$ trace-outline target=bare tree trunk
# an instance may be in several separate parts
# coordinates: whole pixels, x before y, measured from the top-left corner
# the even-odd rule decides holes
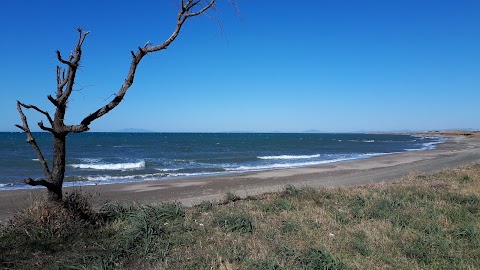
[[[48,195],[50,200],[58,201],[62,199],[62,189],[66,166],[66,134],[58,134],[54,136],[53,155],[53,162],[52,177],[51,181],[52,185],[48,189]]]

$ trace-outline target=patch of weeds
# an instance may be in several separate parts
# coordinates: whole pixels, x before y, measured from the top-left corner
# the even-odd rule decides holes
[[[403,211],[396,211],[398,212],[391,213],[391,214],[388,218],[394,227],[401,229],[403,229],[409,226],[414,218],[413,217],[410,213],[407,213]]]
[[[63,207],[69,211],[72,216],[91,224],[95,224],[99,221],[99,217],[93,209],[91,202],[92,198],[92,194],[85,193],[79,190],[74,189],[69,192],[66,192],[63,197]]]
[[[132,204],[124,204],[117,202],[111,202],[102,206],[101,210],[100,208],[100,213],[106,221],[117,220],[124,220],[130,216],[139,208],[137,207],[136,207]]]
[[[336,208],[332,210],[333,212],[333,217],[335,221],[341,224],[349,224],[351,220],[347,211],[343,209],[338,209]]]
[[[423,174],[418,174],[420,175],[416,175],[415,178],[421,180],[426,180],[428,178],[427,175]]]
[[[129,215],[124,221],[125,222],[124,229],[116,237],[117,246],[115,254],[120,257],[121,253],[130,254],[136,254],[144,258],[148,255],[158,260],[164,260],[170,251],[172,242],[166,238],[167,229],[173,226],[170,222],[176,222],[178,225],[175,230],[181,230],[182,221],[178,220],[184,216],[183,207],[178,203],[166,203],[155,206],[149,206],[147,205],[140,207]],[[174,237],[170,235],[170,240]]]
[[[353,219],[358,220],[359,220],[365,217],[365,210],[367,203],[367,199],[364,197],[357,195],[353,197],[349,203],[349,206],[351,210]]]
[[[233,202],[241,200],[241,197],[234,193],[230,191],[229,191],[225,193],[224,203],[227,204],[231,202]]]
[[[271,212],[275,213],[283,211],[287,211],[294,210],[295,208],[292,202],[291,202],[287,199],[277,198],[279,199],[276,199],[272,202],[265,204],[264,204],[262,208],[264,212]]]
[[[435,220],[427,220],[429,221],[423,220],[419,220],[418,223],[419,226],[416,228],[421,232],[426,235],[435,236],[439,236],[443,234],[442,229],[439,223]]]
[[[449,251],[450,253],[450,242],[446,238],[439,236],[419,236],[413,241],[404,247],[405,253],[406,256],[426,265],[431,265],[429,264],[435,263],[441,260],[449,260],[450,258]]]
[[[392,199],[379,199],[381,200],[377,200],[369,210],[369,213],[367,214],[368,218],[373,219],[388,219],[389,216],[396,211],[400,209],[404,206],[404,202]]]
[[[168,269],[203,269],[208,270],[215,269],[209,265],[209,262],[207,258],[202,254],[194,254],[193,257],[186,261],[180,256],[180,257],[175,260],[173,260],[170,266],[170,268],[165,268]]]
[[[270,241],[271,241],[275,240],[278,236],[278,233],[274,230],[269,230],[265,232],[264,237],[266,239]]]
[[[288,197],[292,196],[296,196],[300,194],[300,189],[299,189],[293,185],[287,185],[284,190],[283,195]]]
[[[343,269],[345,265],[335,260],[335,258],[331,255],[329,251],[322,247],[320,248],[311,248],[304,251],[298,258],[298,264],[301,269],[323,269],[328,270]]]
[[[150,251],[153,246],[154,240],[166,232],[163,224],[158,217],[155,212],[154,213],[151,207],[140,209],[133,215],[129,217],[127,227],[119,236],[119,242],[122,243],[122,249],[128,252],[134,252],[142,254],[144,256]]]
[[[293,233],[299,231],[299,226],[297,223],[289,221],[283,221],[281,226],[280,227],[280,231],[284,234]]]
[[[229,261],[227,262],[238,264],[248,259],[249,255],[249,251],[248,250],[245,246],[240,243],[238,244],[227,243],[220,247],[219,246],[220,249],[216,251],[223,258],[227,260]]]
[[[448,193],[446,196],[446,200],[452,203],[454,203],[462,206],[466,208],[470,213],[475,214],[480,213],[480,196],[472,194],[466,195],[455,193]]]
[[[449,211],[446,214],[450,221],[455,224],[461,224],[467,222],[472,219],[472,215],[471,214],[466,208],[462,207],[450,207]]]
[[[418,187],[412,188],[414,187],[410,188],[406,188],[408,192],[405,192],[404,197],[405,200],[410,203],[417,205],[427,206],[429,203],[434,201],[437,199],[436,194],[429,189],[423,189]]]
[[[248,265],[247,263],[246,269],[268,270],[278,270],[283,268],[273,259],[268,259],[270,260],[261,260],[249,263]]]
[[[292,257],[296,255],[298,251],[296,247],[297,246],[286,244],[281,244],[281,245],[274,248],[274,253],[278,254],[281,257]]]
[[[459,238],[465,239],[472,243],[473,243],[479,240],[480,232],[480,231],[477,227],[473,222],[466,222],[468,223],[463,223],[456,228],[454,232],[454,235]]]
[[[209,211],[213,209],[213,203],[209,201],[203,201],[199,204],[195,205],[195,208],[199,209],[201,211],[206,212],[204,211]]]
[[[325,188],[323,188],[321,189],[316,191],[313,197],[314,198],[312,198],[316,205],[321,207],[325,205],[328,201],[332,201],[335,200],[338,195],[331,192]]]
[[[359,232],[355,234],[353,239],[352,242],[352,249],[363,256],[369,256],[371,253],[368,242],[368,240],[364,232]]]
[[[459,181],[461,184],[465,184],[470,182],[473,180],[469,177],[471,176],[465,175],[461,177]]]
[[[180,218],[184,216],[184,211],[183,207],[180,203],[172,202],[170,203],[164,203],[157,206],[151,207],[150,208],[160,220],[174,220]]]
[[[220,227],[227,231],[233,232],[252,233],[255,229],[255,227],[252,219],[249,215],[241,213],[235,213],[233,214],[226,214],[221,216],[217,216],[214,220],[215,225]]]

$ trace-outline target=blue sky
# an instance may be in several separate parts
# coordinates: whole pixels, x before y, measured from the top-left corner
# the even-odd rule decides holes
[[[238,0],[239,17],[233,8],[220,0],[220,4],[215,15],[221,20],[221,28],[212,20],[204,16],[188,21],[179,37],[168,50],[147,56],[138,68],[135,83],[120,106],[91,125],[91,131],[112,131],[128,128],[135,128],[169,132],[282,131],[294,132],[313,129],[329,132],[419,130],[433,130],[453,128],[480,128],[480,0],[390,0],[268,1]],[[16,109],[16,100],[34,104],[53,113],[53,108],[45,96],[55,92],[55,50],[61,50],[66,56],[75,44],[77,36],[75,29],[80,26],[91,32],[85,43],[82,66],[78,73],[76,91],[72,96],[66,120],[67,124],[76,124],[87,115],[106,103],[122,84],[130,63],[130,52],[147,41],[158,44],[168,37],[173,29],[177,10],[175,0],[148,1],[148,6],[136,1],[27,1],[2,2],[0,21],[2,26],[0,98],[0,131],[17,131],[13,124],[21,122]],[[32,128],[40,118],[33,112],[27,112]]]

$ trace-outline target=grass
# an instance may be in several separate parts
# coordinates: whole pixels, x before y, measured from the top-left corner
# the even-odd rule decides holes
[[[89,199],[77,191],[67,195],[63,207],[38,200],[33,202],[31,207],[18,215],[0,228],[0,267],[16,269],[237,269],[476,269],[480,263],[480,163],[432,174],[412,174],[394,183],[386,183],[347,188],[334,188],[316,189],[287,186],[283,192],[266,194],[243,200],[232,192],[227,193],[224,200],[218,203],[205,202],[187,209],[176,203],[165,203],[157,205],[109,204],[94,212],[88,203]]]

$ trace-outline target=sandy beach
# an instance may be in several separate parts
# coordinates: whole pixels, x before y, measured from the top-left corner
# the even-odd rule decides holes
[[[206,200],[220,200],[230,191],[242,197],[284,189],[286,185],[317,187],[358,185],[386,181],[392,181],[413,172],[431,172],[476,162],[480,162],[480,140],[473,136],[450,136],[446,143],[440,144],[436,150],[412,151],[352,161],[334,163],[308,167],[223,175],[219,176],[183,178],[158,181],[149,181],[133,183],[125,183],[105,185],[85,186],[79,187],[84,191],[92,194],[95,206],[110,201],[149,203],[157,203],[167,201],[177,201],[187,206],[191,206]],[[31,198],[44,193],[45,189],[31,189],[26,190],[0,191],[0,221],[4,221],[9,217],[26,206]],[[72,188],[64,188],[67,193]]]

